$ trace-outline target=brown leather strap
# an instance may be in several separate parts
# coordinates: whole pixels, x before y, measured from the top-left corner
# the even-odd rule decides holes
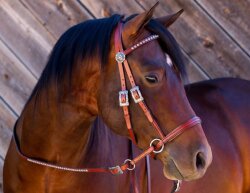
[[[147,192],[150,193],[151,191],[151,171],[150,164],[150,160],[149,156],[146,156],[145,160],[146,162],[146,170],[147,184]]]
[[[193,127],[198,124],[201,124],[201,120],[197,117],[196,116],[190,119],[186,122],[170,132],[166,137],[154,146],[151,146],[147,149],[141,154],[139,155],[130,162],[133,164],[135,164],[145,157],[151,153],[155,150],[159,149],[160,148],[166,143],[171,141],[188,129],[192,128]]]
[[[132,52],[132,51],[145,44],[158,38],[158,36],[156,35],[152,35],[144,39],[137,44],[123,51],[121,39],[122,23],[119,23],[115,35],[115,45],[116,53],[121,52],[122,52],[126,55],[125,56]],[[161,130],[157,123],[153,118],[146,104],[142,101],[140,101],[139,104],[145,115],[149,121],[153,126],[159,135],[162,140],[164,137],[164,135]],[[131,71],[127,60],[125,58],[123,62],[123,63],[130,83],[132,88],[136,87],[135,81],[133,75]],[[125,85],[125,81],[123,68],[121,66],[122,62],[118,62],[120,76],[121,84],[124,85]],[[129,126],[131,126],[131,121],[128,120],[130,116],[127,114],[125,119],[127,124],[129,121]],[[132,127],[128,127],[129,133],[133,133],[131,131]],[[122,89],[122,90],[126,90],[123,86]],[[134,136],[130,138],[136,138]],[[127,110],[126,114],[128,112]]]
[[[13,137],[16,147],[18,153],[22,158],[31,163],[43,166],[71,172],[80,172],[85,173],[89,172],[108,173],[115,174],[113,175],[121,174],[126,170],[130,169],[131,167],[135,166],[135,164],[148,155],[159,148],[164,144],[172,140],[182,133],[187,129],[191,128],[196,125],[201,123],[200,119],[197,117],[193,117],[193,118],[189,120],[185,123],[181,125],[168,134],[164,139],[154,146],[152,146],[147,149],[142,153],[136,157],[132,160],[121,165],[122,166],[118,166],[107,168],[71,168],[63,166],[59,166],[55,164],[52,164],[48,162],[40,161],[36,159],[31,158],[23,154],[21,151],[16,134],[16,125],[14,128],[13,133],[14,131]]]
[[[130,116],[129,109],[128,110],[128,105],[124,106],[122,106],[124,115],[124,117],[128,131],[128,133],[133,143],[136,144],[136,141],[135,136],[133,132]],[[121,52],[123,52],[123,48],[121,40],[120,36],[121,37],[122,24],[121,21],[118,25],[117,29],[115,33],[115,49],[116,53]],[[118,66],[120,78],[121,88],[121,92],[123,91],[128,92],[126,89],[126,82],[124,73],[123,66],[122,62],[118,62]],[[123,96],[118,95],[121,97],[125,97],[125,100],[124,98],[119,101],[121,104],[121,100],[129,101],[128,100],[128,96],[127,94],[123,94]]]

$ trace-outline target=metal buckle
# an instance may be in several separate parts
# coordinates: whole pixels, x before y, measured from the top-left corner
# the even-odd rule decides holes
[[[161,153],[163,151],[164,147],[164,143],[162,143],[161,149],[157,151],[157,150],[152,151],[156,154]],[[156,141],[161,142],[162,142],[162,140],[155,138],[157,139],[153,139],[150,143],[150,147],[152,147],[154,142]]]
[[[117,52],[115,58],[118,63],[122,63],[125,59],[125,54],[122,52]]]
[[[126,90],[122,90],[124,91],[119,91],[119,105],[122,106],[129,106],[128,91]]]
[[[132,160],[130,159],[126,159],[124,162],[125,165],[127,162],[130,162],[130,165],[134,167],[130,168],[128,166],[127,170],[131,171],[135,169],[136,165],[135,167],[135,164],[132,164]]]
[[[130,90],[130,91],[135,103],[138,103],[144,100],[144,98],[143,98],[138,86],[136,86],[131,89]]]
[[[113,175],[119,175],[123,174],[123,172],[120,166],[118,165],[119,166],[110,167],[109,170],[115,170],[118,172],[114,173],[112,172]]]

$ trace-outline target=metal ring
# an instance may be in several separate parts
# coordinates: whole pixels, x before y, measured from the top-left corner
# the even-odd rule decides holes
[[[174,192],[178,192],[180,190],[182,181],[180,180],[178,180],[174,183],[176,183],[176,187],[174,191]]]
[[[155,139],[153,139],[150,143],[150,147],[152,147],[154,142],[156,141],[161,142],[162,142],[162,143],[161,149],[157,151],[158,150],[153,150],[153,152],[157,154],[162,152],[164,148],[164,143],[161,141],[163,140],[161,140],[157,138]]]
[[[135,169],[136,165],[135,167],[135,164],[133,164],[131,159],[126,159],[124,162],[125,165],[127,162],[130,162],[130,165],[134,166],[131,168],[128,167],[127,170],[131,171]]]

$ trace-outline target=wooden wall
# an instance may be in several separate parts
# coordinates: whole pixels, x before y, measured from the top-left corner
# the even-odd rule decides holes
[[[146,9],[150,8],[157,0],[54,0],[0,0],[0,191],[1,193],[2,169],[4,159],[9,142],[12,135],[12,128],[15,121],[20,114],[24,105],[44,67],[48,56],[54,44],[61,34],[71,26],[86,19],[97,18],[108,16],[114,13],[126,14],[139,13]],[[220,77],[238,77],[250,79],[250,40],[249,36],[250,30],[250,2],[246,0],[162,0],[156,11],[155,16],[161,16],[178,11],[179,9],[184,8],[185,12],[181,17],[170,29],[179,43],[183,52],[189,75],[191,82]]]

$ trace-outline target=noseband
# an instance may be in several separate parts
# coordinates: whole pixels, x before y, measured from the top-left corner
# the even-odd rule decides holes
[[[115,30],[115,48],[116,54],[115,58],[118,64],[121,86],[121,90],[119,93],[119,103],[123,110],[125,120],[129,135],[134,144],[137,144],[133,130],[130,118],[129,108],[129,100],[128,91],[126,88],[126,82],[125,78],[124,69],[129,79],[131,86],[130,92],[135,103],[137,103],[144,113],[147,119],[152,125],[159,136],[159,138],[153,139],[150,143],[148,148],[142,153],[133,159],[129,159],[125,160],[123,164],[114,167],[104,168],[74,168],[59,166],[48,162],[40,161],[36,159],[31,158],[27,156],[21,151],[20,146],[16,132],[16,126],[15,124],[13,138],[15,143],[18,154],[27,161],[35,164],[56,169],[61,170],[72,172],[78,172],[87,173],[91,172],[102,173],[110,173],[115,175],[122,174],[126,170],[134,170],[137,162],[144,158],[150,154],[154,153],[155,154],[162,152],[164,148],[164,144],[171,141],[181,134],[186,130],[195,126],[196,125],[202,123],[199,117],[195,116],[183,123],[166,135],[162,131],[158,124],[153,117],[149,109],[145,103],[142,95],[139,88],[136,84],[129,66],[128,62],[126,58],[131,52],[140,47],[158,38],[158,35],[151,35],[138,43],[127,49],[123,50],[122,42],[121,38],[122,28],[123,24],[120,22]],[[175,191],[178,189],[176,187]]]

